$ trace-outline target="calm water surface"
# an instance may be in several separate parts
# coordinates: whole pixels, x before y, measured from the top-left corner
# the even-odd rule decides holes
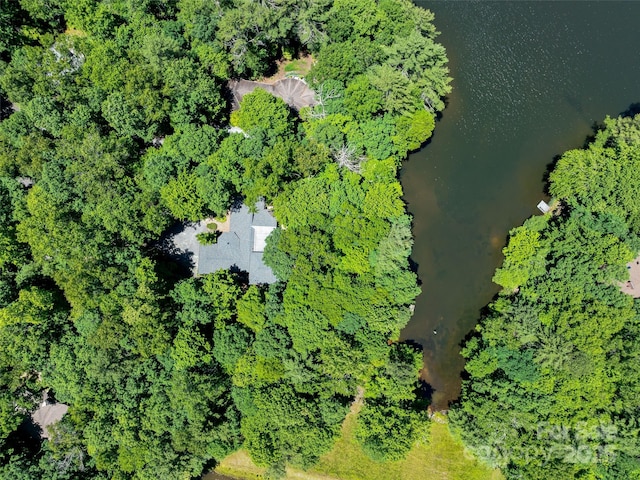
[[[565,149],[581,147],[593,124],[608,115],[616,116],[640,99],[640,2],[473,2],[417,1],[436,14],[436,26],[442,33],[439,40],[447,47],[454,90],[431,143],[407,161],[401,174],[406,198],[414,218],[415,244],[413,254],[424,291],[417,300],[415,314],[402,336],[422,343],[425,354],[424,379],[432,386],[434,407],[443,408],[459,395],[462,361],[459,344],[476,323],[481,309],[498,290],[490,280],[499,262],[508,231],[536,212],[535,206],[544,196],[543,177],[548,164]]]

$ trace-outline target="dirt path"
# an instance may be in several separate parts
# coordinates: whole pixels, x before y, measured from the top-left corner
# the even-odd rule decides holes
[[[620,288],[623,293],[630,295],[635,298],[640,298],[640,256],[639,256],[627,264],[627,268],[630,277],[629,281],[620,284]]]

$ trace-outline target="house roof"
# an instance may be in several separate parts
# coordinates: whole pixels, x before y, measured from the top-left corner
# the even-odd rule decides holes
[[[276,228],[272,226],[252,226],[253,232],[253,241],[252,252],[263,252],[266,246],[266,239],[271,232]]]
[[[270,268],[263,263],[262,257],[267,237],[277,226],[276,220],[266,208],[263,202],[258,202],[255,207],[256,211],[252,213],[246,205],[231,211],[230,216],[229,232],[222,233],[214,245],[200,245],[198,258],[197,273],[202,274],[211,273],[221,269],[234,269],[249,272],[249,283],[253,284],[264,283],[274,283],[277,279]]]
[[[315,92],[308,86],[304,80],[293,78],[285,78],[270,84],[245,80],[236,80],[230,81],[228,85],[233,95],[233,109],[237,110],[243,97],[252,92],[258,87],[263,89],[275,96],[280,98],[291,107],[299,110],[304,107],[316,105]]]
[[[41,436],[44,438],[50,438],[50,434],[48,427],[54,423],[59,422],[68,410],[68,405],[56,402],[50,398],[50,393],[48,389],[43,394],[43,400],[39,408],[31,414],[31,421],[42,429]]]

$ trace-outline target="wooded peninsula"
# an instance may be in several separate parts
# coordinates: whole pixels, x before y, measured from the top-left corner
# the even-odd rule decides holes
[[[586,148],[568,151],[559,159],[549,177],[549,192],[556,200],[554,211],[528,219],[523,225],[511,231],[502,267],[497,270],[493,280],[504,288],[488,309],[464,349],[467,378],[459,404],[449,414],[451,425],[470,450],[493,466],[500,467],[507,478],[544,479],[640,479],[640,443],[638,421],[640,410],[640,285],[634,285],[628,274],[640,268],[640,115],[606,119]]]

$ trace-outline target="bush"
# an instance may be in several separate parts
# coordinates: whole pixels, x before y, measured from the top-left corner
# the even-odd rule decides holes
[[[219,236],[221,232],[215,231],[213,232],[203,232],[196,234],[196,238],[201,245],[209,245],[216,244]]]

